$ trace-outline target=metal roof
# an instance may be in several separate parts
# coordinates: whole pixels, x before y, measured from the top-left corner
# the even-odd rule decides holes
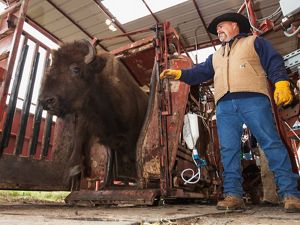
[[[101,40],[109,37],[131,32],[146,28],[151,28],[158,22],[170,21],[172,27],[174,27],[180,35],[184,47],[190,50],[194,49],[197,43],[199,48],[213,45],[210,41],[216,39],[215,35],[210,36],[206,31],[206,27],[213,18],[228,11],[237,12],[241,7],[244,2],[243,0],[191,0],[163,10],[156,13],[152,13],[151,9],[147,4],[147,0],[141,0],[148,8],[151,14],[142,18],[135,20],[125,24],[120,24],[117,20],[115,23],[118,30],[114,32],[110,31],[105,23],[106,19],[115,18],[105,7],[100,0],[30,0],[28,9],[27,16],[29,22],[37,24],[50,33],[59,40],[63,42],[67,42],[79,39],[86,38],[90,39],[95,37]],[[264,36],[277,46],[275,46],[283,55],[297,49],[297,38],[286,38],[281,30],[276,33],[272,32]],[[101,41],[101,46],[106,50],[110,51],[133,42],[154,34],[150,31],[131,35],[115,39]],[[279,0],[253,0],[255,14],[258,19],[268,16],[278,9],[279,5]]]

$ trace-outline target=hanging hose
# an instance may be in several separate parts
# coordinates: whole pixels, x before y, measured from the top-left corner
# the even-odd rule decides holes
[[[184,184],[194,184],[198,182],[200,180],[201,176],[201,172],[200,168],[198,168],[198,172],[195,174],[194,170],[190,168],[183,170],[181,174],[181,177],[184,182]],[[190,179],[188,179],[188,180],[184,178],[184,173],[188,172],[186,171],[192,171],[192,175]],[[196,177],[198,177],[197,180],[193,181],[192,180]]]
[[[207,165],[207,162],[199,157],[198,152],[196,148],[194,148],[192,152],[192,158],[194,162],[197,167],[197,174],[193,169],[189,168],[188,168],[182,171],[181,176],[184,182],[184,184],[194,184],[198,182],[201,178],[201,167],[203,167]],[[188,179],[188,180],[184,178],[184,173],[188,172],[186,171],[192,171],[192,175],[190,179]],[[195,180],[193,179],[198,178]]]
[[[287,37],[291,37],[294,36],[300,32],[300,24],[297,29],[292,33],[287,32],[289,31],[284,31],[284,35]]]
[[[181,176],[181,177],[184,182],[184,184],[194,184],[198,182],[201,178],[201,167],[207,166],[207,162],[203,159],[200,158],[197,150],[195,146],[199,135],[199,133],[195,132],[194,133],[196,137],[193,137],[193,133],[191,125],[190,116],[196,115],[195,116],[197,117],[193,117],[197,119],[198,115],[189,113],[185,115],[185,122],[183,131],[184,135],[184,138],[187,145],[191,150],[192,148],[192,158],[194,162],[197,167],[197,172],[190,168],[188,168],[182,171]],[[192,176],[188,179],[184,179],[184,174],[188,171],[192,171]],[[197,130],[198,129],[198,125],[197,120],[195,121],[196,125]],[[195,138],[196,140],[193,139]]]

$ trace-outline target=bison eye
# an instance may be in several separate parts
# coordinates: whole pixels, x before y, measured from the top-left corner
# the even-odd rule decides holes
[[[74,64],[76,63],[72,64],[69,66],[70,72],[71,70],[72,75],[76,76],[80,75],[80,71],[81,71],[80,67],[76,64]]]

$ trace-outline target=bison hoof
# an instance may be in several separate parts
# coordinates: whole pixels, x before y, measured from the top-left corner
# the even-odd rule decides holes
[[[69,171],[69,176],[72,177],[77,175],[81,173],[81,169],[80,165],[78,165],[71,167],[71,169]]]

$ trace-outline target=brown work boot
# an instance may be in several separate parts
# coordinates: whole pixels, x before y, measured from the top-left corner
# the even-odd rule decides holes
[[[216,207],[217,207],[218,210],[232,210],[245,209],[245,205],[243,199],[239,197],[229,195],[227,196],[226,196],[224,200],[218,202]]]
[[[300,198],[298,198],[294,196],[286,196],[283,201],[284,205],[284,208],[286,212],[300,212]]]

